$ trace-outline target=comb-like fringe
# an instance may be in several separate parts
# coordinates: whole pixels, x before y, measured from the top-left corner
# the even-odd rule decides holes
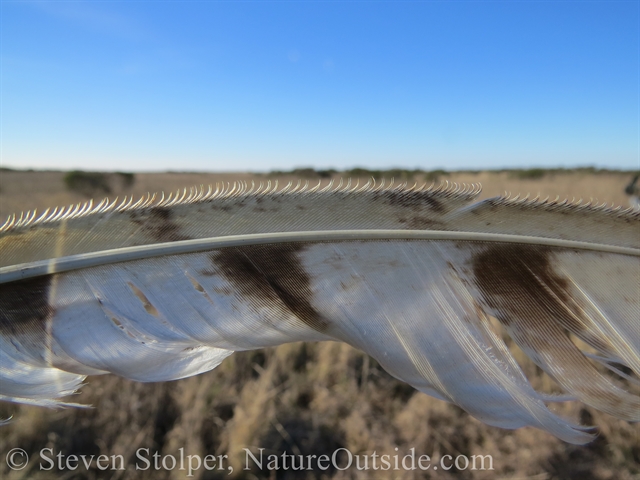
[[[376,192],[383,195],[388,192],[397,193],[429,192],[443,198],[455,197],[473,199],[481,192],[481,184],[461,184],[445,181],[436,186],[432,183],[416,184],[408,188],[406,183],[394,186],[393,180],[386,186],[384,180],[377,182],[373,179],[360,186],[359,179],[354,186],[351,179],[341,179],[336,186],[333,179],[320,190],[321,181],[311,188],[308,181],[298,181],[295,185],[290,181],[281,189],[277,181],[260,182],[257,186],[253,180],[249,186],[246,182],[224,182],[206,187],[202,185],[172,192],[166,198],[163,192],[157,200],[157,194],[148,193],[134,202],[134,197],[125,196],[123,200],[105,198],[94,207],[93,200],[64,207],[57,207],[51,212],[49,208],[37,218],[37,210],[22,212],[18,218],[14,213],[0,227],[0,234],[45,223],[50,223],[102,213],[140,210],[157,207],[170,207],[178,205],[204,203],[218,200],[235,199],[244,197],[287,196],[298,196],[319,193],[330,195],[344,196],[372,192]]]
[[[541,200],[539,195],[532,199],[528,195],[521,199],[519,194],[512,198],[510,193],[506,192],[501,196],[487,201],[492,205],[499,206],[515,206],[532,210],[541,210],[553,212],[598,212],[617,217],[626,217],[636,219],[640,218],[640,211],[631,207],[626,207],[618,206],[604,202],[600,204],[597,199],[591,198],[588,202],[584,203],[582,198],[576,200],[575,197],[570,200],[567,198],[561,200],[559,195],[551,201],[549,196]]]

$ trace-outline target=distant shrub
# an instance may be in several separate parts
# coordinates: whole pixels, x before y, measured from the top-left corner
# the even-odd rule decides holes
[[[426,182],[432,182],[436,183],[439,182],[442,176],[448,176],[449,174],[450,173],[444,170],[438,169],[439,170],[435,170],[427,172],[426,171],[424,178]]]
[[[385,178],[392,178],[396,180],[407,180],[413,178],[416,174],[421,172],[418,170],[411,170],[395,168],[385,171],[383,171],[382,174]]]
[[[531,168],[533,169],[516,170],[512,171],[511,176],[523,180],[531,180],[540,179],[544,177],[548,172],[547,170],[540,168]]]
[[[373,178],[377,180],[382,178],[384,172],[377,170],[370,170],[358,167],[344,172],[345,176],[352,177],[358,177],[363,178],[361,177]]]
[[[317,170],[310,167],[305,167],[303,168],[297,168],[289,171],[275,170],[268,172],[268,176],[281,176],[290,175],[305,179],[314,179],[323,178],[321,179],[331,178],[333,174],[337,173],[337,171],[333,169]]]
[[[390,180],[392,179],[396,181],[407,180],[411,180],[424,173],[422,170],[417,169],[413,170],[396,168],[387,170],[372,170],[361,168],[353,168],[355,169],[348,170],[344,172],[345,176],[364,178],[372,178],[376,180],[385,179]]]
[[[111,193],[115,190],[125,190],[131,187],[135,182],[135,176],[133,173],[119,172],[114,173],[90,172],[76,170],[67,173],[63,180],[67,189],[70,191],[78,193],[88,197]]]
[[[126,189],[132,187],[135,182],[135,176],[133,173],[125,172],[116,172],[115,175],[119,178],[123,188]]]
[[[312,168],[296,168],[298,169],[293,169],[290,173],[290,174],[300,178],[309,179],[313,179],[318,177],[318,175],[316,171]]]
[[[326,170],[317,170],[316,173],[320,178],[331,178],[337,171],[333,169],[328,169]]]
[[[88,172],[76,170],[70,172],[65,175],[63,180],[67,189],[74,192],[87,196],[91,196],[102,193],[107,194],[111,193],[111,188],[108,181],[108,175],[104,173],[94,172]]]
[[[624,191],[628,195],[636,195],[640,192],[640,188],[637,184],[639,179],[640,179],[640,172],[633,177],[633,178],[631,182],[626,186]]]

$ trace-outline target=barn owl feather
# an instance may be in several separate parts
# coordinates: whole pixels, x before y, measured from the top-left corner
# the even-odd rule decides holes
[[[640,323],[640,212],[599,205],[502,197],[475,202],[480,187],[447,185],[434,188],[342,183],[323,187],[236,184],[181,192],[176,195],[82,205],[10,218],[0,229],[0,400],[55,406],[80,387],[86,376],[111,373],[139,381],[166,381],[210,371],[235,351],[256,349],[296,341],[342,340],[374,357],[391,375],[430,395],[455,404],[489,425],[506,428],[537,427],[571,443],[584,443],[593,438],[589,430],[551,412],[546,403],[568,398],[535,391],[496,328],[496,324],[572,398],[627,421],[640,421]]]

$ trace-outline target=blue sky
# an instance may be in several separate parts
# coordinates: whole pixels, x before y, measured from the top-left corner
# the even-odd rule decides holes
[[[1,0],[1,164],[5,167],[102,170],[272,170],[307,166],[344,169],[356,166],[375,168],[469,169],[591,165],[634,170],[640,162],[640,1],[415,1],[411,2],[335,1],[300,2],[280,1],[225,2],[205,1],[62,1],[31,2]]]

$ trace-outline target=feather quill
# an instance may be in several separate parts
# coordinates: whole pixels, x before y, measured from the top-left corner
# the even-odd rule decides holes
[[[480,191],[479,186],[401,187],[368,184],[361,187],[341,184],[335,187],[229,185],[207,190],[193,189],[176,195],[82,205],[10,218],[0,229],[0,400],[53,406],[78,389],[87,375],[113,373],[139,381],[173,380],[211,370],[233,352],[297,341],[340,340],[374,356],[388,372],[423,392],[455,404],[486,423],[503,428],[537,427],[578,445],[593,439],[587,427],[576,425],[550,411],[545,403],[562,399],[535,391],[492,323],[494,316],[518,346],[571,396],[595,408],[628,421],[640,421],[640,400],[637,389],[640,366],[640,212],[598,205],[501,197],[473,203]],[[596,365],[609,367],[609,375]]]

